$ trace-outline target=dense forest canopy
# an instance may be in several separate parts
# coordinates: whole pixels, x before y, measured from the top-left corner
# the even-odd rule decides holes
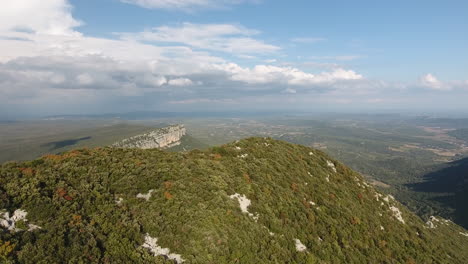
[[[48,155],[34,161],[5,163],[0,168],[0,257],[4,263],[182,263],[464,263],[468,263],[468,232],[449,221],[435,216],[425,223],[390,196],[378,192],[365,181],[363,177],[320,151],[306,147],[266,138],[250,138],[202,151],[172,153],[154,149],[146,150],[133,149],[103,148],[73,150],[60,155]]]

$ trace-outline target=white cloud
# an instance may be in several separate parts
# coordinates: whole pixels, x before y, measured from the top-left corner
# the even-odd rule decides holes
[[[190,79],[186,78],[179,78],[177,79],[173,79],[168,82],[169,85],[176,86],[189,86],[194,84]]]
[[[282,67],[267,65],[257,65],[252,68],[243,68],[236,64],[231,63],[220,66],[224,71],[230,74],[230,79],[236,81],[240,81],[251,84],[262,84],[271,83],[303,86],[321,84],[329,84],[337,81],[350,80],[359,80],[363,79],[363,76],[356,73],[354,71],[341,69],[336,69],[330,72],[323,72],[319,74],[313,74],[304,72],[296,68],[288,67]]]
[[[433,75],[429,73],[425,75],[420,78],[420,83],[423,87],[428,88],[433,90],[437,90],[444,91],[451,90],[451,87],[445,84],[440,81]]]
[[[0,12],[0,32],[17,31],[27,31],[41,34],[62,35],[78,35],[80,34],[73,29],[82,23],[73,18],[70,12],[71,8],[67,0],[11,0],[8,1],[2,1]]]
[[[121,38],[125,40],[147,41],[157,43],[174,43],[186,45],[198,49],[204,50],[219,51],[236,54],[243,55],[255,53],[271,53],[279,50],[279,47],[252,38],[251,36],[259,34],[258,31],[246,28],[238,25],[226,24],[198,24],[184,23],[178,26],[171,27],[167,26],[156,27],[151,30],[138,33],[120,33]]]
[[[71,9],[66,1],[52,0],[48,1],[22,0],[4,4],[0,12],[0,113],[22,111],[36,112],[40,109],[54,111],[58,109],[104,111],[104,101],[107,105],[106,111],[113,111],[126,105],[130,108],[136,105],[143,107],[165,106],[190,107],[216,104],[237,107],[260,107],[264,104],[274,106],[287,100],[293,105],[313,105],[349,102],[366,104],[403,103],[394,101],[404,93],[412,95],[408,85],[386,83],[367,79],[355,71],[338,64],[316,63],[291,64],[287,65],[279,63],[274,58],[280,48],[259,40],[260,32],[234,24],[195,24],[185,23],[174,26],[161,26],[145,32],[121,34],[121,39],[108,39],[83,35],[75,30],[79,23],[71,15]],[[443,83],[430,74],[421,78],[419,85],[431,89],[459,91],[468,88],[467,81]],[[248,67],[219,56],[220,52],[250,59]],[[335,60],[351,60],[357,56],[335,56]],[[21,3],[36,10],[22,8]],[[255,65],[256,60],[268,65]],[[304,68],[315,68],[312,73]]]
[[[191,11],[197,9],[210,9],[221,8],[226,6],[240,4],[246,2],[257,2],[259,1],[245,0],[121,0],[121,2],[137,5],[144,8],[153,9],[161,9],[178,10]]]

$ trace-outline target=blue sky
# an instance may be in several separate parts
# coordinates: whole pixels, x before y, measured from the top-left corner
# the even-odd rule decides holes
[[[94,1],[90,0],[72,0],[75,17],[87,23],[79,30],[88,35],[113,37],[111,32],[134,32],[161,25],[168,25],[187,22],[203,24],[239,24],[262,32],[261,38],[285,49],[278,54],[292,61],[331,61],[325,58],[319,59],[313,57],[358,57],[355,62],[346,63],[373,76],[390,80],[396,78],[410,81],[416,75],[433,72],[447,79],[466,77],[468,70],[468,1],[336,1],[269,1],[231,6],[224,9],[201,10],[197,9],[191,11],[143,9],[113,0]],[[293,38],[322,38],[327,40],[312,43],[290,43]],[[104,15],[101,10],[106,10]]]
[[[355,1],[181,0],[19,0],[5,5],[0,14],[0,117],[76,113],[120,112],[142,110],[197,111],[266,110],[290,110],[313,111],[327,109],[339,111],[404,110],[468,110],[465,100],[468,92],[468,1]]]

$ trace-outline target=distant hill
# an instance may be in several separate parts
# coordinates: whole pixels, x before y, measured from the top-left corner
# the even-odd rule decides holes
[[[440,211],[445,212],[445,216],[448,217],[453,218],[455,222],[467,228],[468,228],[468,158],[449,163],[446,167],[430,173],[424,176],[424,182],[409,185],[414,191],[434,194],[432,200],[442,208]]]
[[[179,152],[175,153],[152,149],[97,148],[76,150],[57,155],[48,155],[34,161],[3,164],[0,168],[0,223],[0,259],[7,263],[268,263],[468,263],[468,231],[442,218],[433,217],[425,223],[390,196],[378,192],[358,174],[322,152],[314,149],[267,138],[249,138],[203,151]]]

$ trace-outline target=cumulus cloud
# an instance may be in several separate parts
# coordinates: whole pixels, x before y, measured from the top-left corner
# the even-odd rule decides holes
[[[152,42],[157,43],[173,43],[186,45],[197,49],[215,51],[219,51],[242,55],[256,53],[269,53],[277,51],[281,48],[277,46],[265,43],[263,41],[254,39],[251,36],[259,34],[258,31],[246,28],[239,25],[225,24],[200,24],[184,23],[178,26],[163,26],[154,28],[150,30],[138,33],[120,33],[121,39]]]
[[[168,82],[169,85],[176,86],[189,86],[194,84],[190,79],[186,78],[176,78],[178,79],[173,79]]]
[[[238,107],[260,107],[263,103],[270,107],[286,101],[293,105],[328,104],[344,102],[380,103],[393,102],[403,93],[410,93],[406,85],[392,84],[366,78],[356,71],[337,64],[286,65],[273,59],[281,48],[258,39],[262,35],[259,31],[234,24],[198,24],[184,23],[173,26],[160,26],[144,32],[121,34],[119,40],[85,36],[76,31],[80,23],[71,14],[71,8],[65,0],[40,1],[36,0],[22,0],[5,3],[0,11],[0,113],[23,111],[35,112],[39,109],[62,114],[64,110],[104,111],[102,107],[107,106],[106,111],[119,111],[126,106],[149,107],[185,107],[217,104]],[[429,73],[419,81],[419,87],[441,90],[468,88],[468,83],[464,81],[443,83]],[[233,62],[229,58],[244,57],[250,60],[248,66]],[[382,97],[382,92],[394,94],[393,98]],[[304,71],[306,67],[314,68],[314,72]],[[224,58],[218,54],[229,53]],[[262,61],[257,66],[254,61]]]
[[[3,1],[0,10],[0,32],[11,31],[24,31],[42,34],[61,35],[78,35],[80,34],[73,29],[83,23],[73,18],[70,12],[71,8],[67,0],[15,0],[13,1]]]
[[[437,79],[435,76],[429,73],[425,75],[420,78],[420,83],[423,87],[428,88],[433,90],[437,90],[444,91],[451,90],[451,88],[449,85],[445,84]]]
[[[236,64],[231,63],[219,66],[230,75],[230,80],[240,81],[251,84],[259,84],[272,83],[302,86],[333,83],[337,81],[350,80],[359,80],[364,79],[362,75],[358,74],[351,70],[337,69],[330,72],[324,72],[317,74],[306,73],[296,68],[290,67],[281,67],[269,65],[258,65],[252,68],[243,68]]]
[[[245,0],[121,0],[121,2],[137,5],[144,8],[155,9],[160,9],[179,10],[190,11],[200,9],[208,9],[221,8],[226,6],[239,4],[247,2],[257,2],[259,1]]]

